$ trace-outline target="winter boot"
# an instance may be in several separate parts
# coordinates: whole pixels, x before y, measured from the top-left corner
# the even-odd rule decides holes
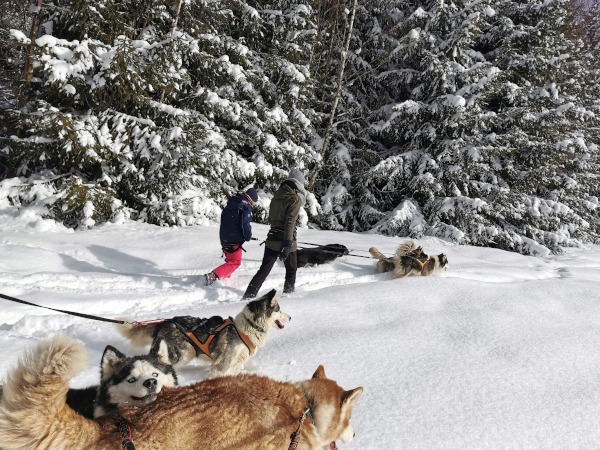
[[[283,294],[289,294],[293,293],[295,289],[293,284],[290,284],[286,282],[284,284]]]
[[[204,275],[205,283],[206,286],[212,285],[218,278],[214,272],[211,272]]]

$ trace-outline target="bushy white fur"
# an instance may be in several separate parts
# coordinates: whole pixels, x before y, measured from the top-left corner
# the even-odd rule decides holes
[[[59,415],[68,389],[68,381],[87,366],[87,354],[82,343],[66,336],[58,335],[52,339],[40,341],[33,348],[26,351],[21,358],[17,367],[9,372],[0,403],[0,442],[3,448],[17,449],[22,448],[29,448],[33,435],[39,442],[38,448],[45,448],[52,445],[56,448],[62,436],[44,428],[45,421],[41,420],[31,411],[41,411],[45,415],[50,417]]]

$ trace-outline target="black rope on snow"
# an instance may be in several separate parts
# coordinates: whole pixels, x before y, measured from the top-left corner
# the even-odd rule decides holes
[[[89,319],[94,320],[114,323],[134,325],[138,322],[129,322],[120,320],[110,319],[92,315],[65,310],[57,309],[45,306],[39,305],[29,302],[13,297],[5,295],[0,293],[0,298],[19,303],[31,306],[47,309],[75,316]]]
[[[318,250],[325,253],[332,253],[341,256],[351,256],[370,259],[373,259],[372,256],[369,256],[357,255],[350,252],[354,251],[365,251],[363,250],[349,250],[349,253],[346,255],[338,253],[340,252],[330,250],[320,249]],[[318,244],[305,242],[297,241],[297,245],[298,244],[310,245],[318,247],[322,246],[327,244]],[[298,249],[310,249],[310,248],[298,246]],[[251,238],[251,240],[261,241],[257,238]],[[260,244],[262,245],[265,241],[264,241]]]

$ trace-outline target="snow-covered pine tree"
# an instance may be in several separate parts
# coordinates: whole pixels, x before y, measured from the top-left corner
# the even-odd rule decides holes
[[[586,174],[581,174],[589,190],[589,196],[590,202],[586,202],[583,216],[589,223],[592,230],[590,236],[598,242],[600,238],[600,175],[599,170],[600,166],[600,0],[572,0],[571,5],[574,20],[568,23],[567,33],[570,37],[582,40],[584,51],[580,56],[584,67],[589,68],[581,81],[584,101],[587,107],[592,111],[593,115],[589,116],[584,130],[587,134],[587,140],[590,144],[588,148],[590,155],[589,167],[592,169]]]
[[[13,5],[3,1],[0,5],[0,114],[7,109],[15,106],[15,99],[18,98],[18,92],[22,75],[21,71],[25,54],[15,43],[11,38],[11,29],[21,29],[25,30],[30,28],[30,18],[27,13],[27,4],[23,2],[15,2]],[[6,123],[1,121],[3,126]]]
[[[590,239],[588,213],[593,211],[594,196],[589,193],[589,175],[594,173],[593,157],[595,145],[584,136],[593,118],[576,88],[583,68],[577,43],[564,36],[560,29],[568,20],[564,2],[470,2],[438,0],[412,3],[404,7],[397,28],[397,57],[375,78],[382,81],[378,91],[391,93],[390,100],[376,108],[371,131],[380,159],[363,177],[359,222],[362,229],[374,228],[388,234],[416,236],[429,234],[477,245],[490,245],[532,254],[544,254],[563,245],[577,245],[579,239]]]
[[[592,106],[589,75],[590,59],[581,41],[572,37],[567,31],[574,18],[569,13],[568,0],[536,1],[507,1],[496,3],[496,20],[486,32],[487,58],[501,70],[499,91],[489,99],[488,109],[495,114],[490,119],[494,149],[493,169],[496,175],[507,187],[505,194],[494,200],[494,213],[504,225],[493,241],[501,247],[533,254],[542,253],[547,249],[556,253],[563,246],[577,245],[582,241],[588,241],[597,237],[598,199],[593,193],[598,183],[597,145],[589,131],[597,124]]]
[[[357,146],[362,147],[360,143],[362,130],[366,127],[364,105],[351,87],[354,82],[362,83],[365,75],[365,62],[362,57],[362,42],[365,36],[357,29],[365,24],[369,16],[368,11],[357,2],[351,0],[319,1],[315,2],[316,41],[312,51],[310,65],[314,83],[315,100],[313,106],[316,112],[316,137],[313,144],[320,152],[320,157],[310,174],[310,186],[318,197],[321,208],[313,219],[317,226],[328,229],[348,229],[353,227],[354,217],[353,177],[356,170],[354,166],[354,156]]]
[[[395,13],[398,19],[394,34],[396,41],[392,59],[380,68],[377,77],[379,91],[383,93],[379,104],[373,109],[371,137],[376,142],[380,161],[366,172],[363,177],[359,218],[362,229],[372,229],[394,235],[419,236],[426,233],[466,242],[481,244],[493,234],[486,213],[488,206],[482,198],[501,188],[494,185],[485,155],[489,146],[483,137],[488,134],[485,105],[487,95],[494,88],[498,71],[477,49],[477,40],[492,13],[490,2],[436,1],[416,2]]]
[[[70,226],[89,226],[127,212],[157,224],[203,223],[218,216],[219,209],[227,195],[255,181],[259,187],[269,190],[272,183],[278,183],[292,166],[306,166],[315,156],[306,143],[312,129],[310,117],[303,112],[304,88],[308,74],[303,64],[308,58],[307,34],[310,39],[309,9],[291,3],[283,10],[236,1],[224,5],[199,1],[173,2],[166,0],[89,2],[82,0],[68,0],[46,4],[41,13],[45,35],[36,40],[36,90],[13,130],[6,156],[27,182],[40,177],[46,183],[48,195],[35,197],[47,213]],[[12,202],[31,203],[27,188],[11,190]]]
[[[10,136],[9,123],[11,119],[11,115],[8,111],[17,105],[19,82],[21,75],[22,62],[24,57],[24,51],[18,48],[12,40],[10,30],[16,28],[26,29],[25,10],[25,5],[22,5],[18,8],[5,2],[0,4],[0,149],[5,146],[2,143]],[[14,171],[9,165],[5,154],[0,150],[0,181],[12,175]]]

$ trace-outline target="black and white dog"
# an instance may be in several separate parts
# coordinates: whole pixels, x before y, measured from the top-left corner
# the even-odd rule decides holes
[[[120,406],[135,407],[144,405],[153,402],[163,387],[173,387],[178,385],[177,377],[173,367],[169,362],[167,344],[163,341],[147,355],[128,357],[112,346],[107,346],[104,351],[101,362],[101,376],[100,385],[79,389],[69,389],[67,396],[67,402],[70,407],[80,414],[91,419],[115,413]]]
[[[344,245],[338,244],[328,244],[310,248],[302,248],[297,250],[298,267],[302,267],[311,266],[329,263],[342,256],[349,255],[349,250]]]
[[[177,368],[185,366],[196,357],[211,362],[210,376],[237,374],[242,370],[245,363],[258,349],[266,344],[268,331],[275,328],[284,329],[284,324],[290,321],[291,317],[283,312],[275,296],[276,292],[274,289],[262,297],[247,303],[235,318],[224,319],[218,316],[207,318],[201,318],[190,316],[181,316],[155,323],[145,324],[141,326],[118,325],[119,332],[134,345],[141,347],[149,345],[154,349],[159,341],[165,340],[168,348],[169,361]]]

